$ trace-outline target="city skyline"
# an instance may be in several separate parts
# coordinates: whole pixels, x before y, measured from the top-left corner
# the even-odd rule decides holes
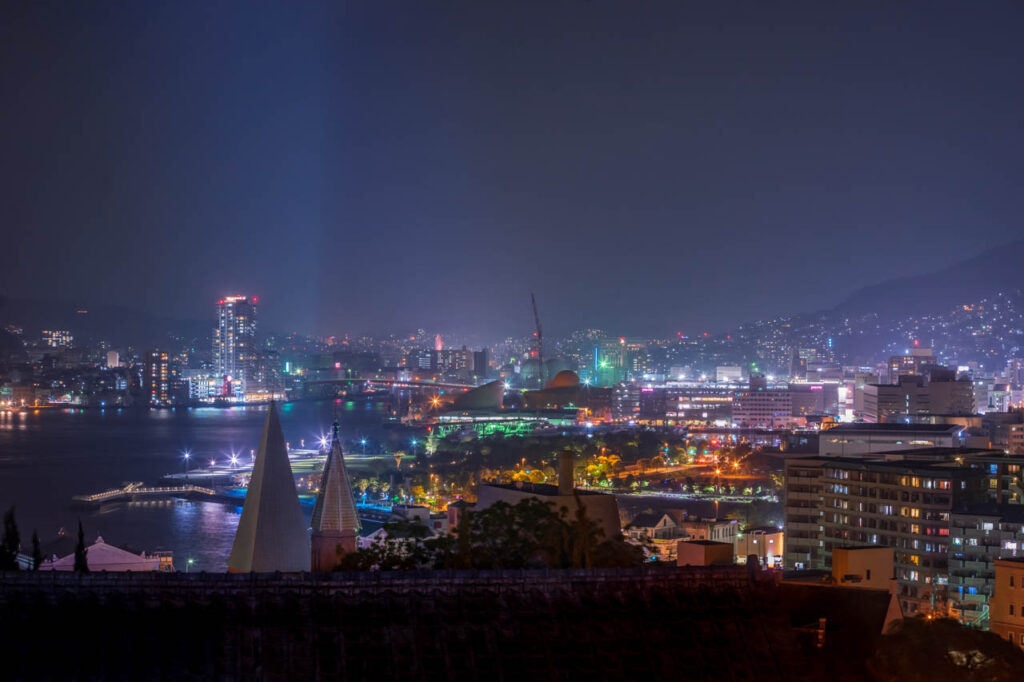
[[[1024,300],[1022,208],[1024,6],[1014,2],[642,3],[604,0],[253,2],[84,2],[12,4],[0,22],[0,164],[5,258],[0,274],[0,650],[5,679],[526,679],[1017,680],[1024,665]]]
[[[660,329],[644,331],[615,325],[586,324],[572,328],[563,320],[545,318],[549,336],[564,338],[586,330],[601,329],[608,337],[628,336],[632,338],[667,339],[678,337],[729,337],[747,328],[791,322],[818,324],[823,339],[831,334],[825,327],[848,328],[858,320],[877,319],[906,334],[902,328],[922,318],[940,318],[966,305],[971,306],[1003,296],[1016,297],[1021,292],[1014,264],[1024,257],[1024,239],[980,253],[944,268],[914,276],[896,277],[863,287],[829,308],[745,320],[736,318],[720,328],[660,325]],[[206,338],[211,320],[217,326],[217,316],[175,320],[136,307],[100,305],[95,307],[82,299],[58,301],[20,300],[0,297],[0,320],[6,325],[49,334],[45,327],[59,328],[59,333],[83,336],[92,341],[118,339],[122,345],[164,345],[170,337],[175,344],[191,338],[198,342]],[[307,327],[288,330],[262,327],[261,336],[274,337],[297,334],[311,338],[386,338],[413,334],[428,328],[432,337],[439,332],[449,343],[487,345],[531,335],[533,328],[528,315],[514,321],[510,314],[507,328],[488,328],[481,325],[461,327],[444,326],[443,316],[420,324],[407,320],[390,329],[367,330],[355,328],[331,329],[319,334]],[[226,288],[224,293],[215,296],[218,306],[237,289]],[[911,335],[904,338],[907,344],[922,338]],[[209,295],[199,307],[209,311]],[[879,344],[890,348],[892,339],[882,339]]]

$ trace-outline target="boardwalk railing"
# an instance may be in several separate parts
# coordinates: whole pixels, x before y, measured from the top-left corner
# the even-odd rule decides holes
[[[72,498],[76,502],[93,504],[111,501],[124,497],[131,498],[142,496],[160,496],[191,495],[195,494],[213,496],[218,495],[214,489],[189,484],[176,486],[143,487],[142,483],[134,482],[121,487],[89,495],[77,495]]]

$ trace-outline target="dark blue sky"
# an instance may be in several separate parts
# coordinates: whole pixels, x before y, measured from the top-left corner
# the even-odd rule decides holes
[[[929,271],[1022,235],[1024,16],[1014,3],[852,3],[842,12],[831,3],[799,4],[635,2],[100,3],[6,3],[0,30],[0,202],[5,254],[0,283],[5,294],[129,304],[183,317],[206,317],[215,298],[231,291],[260,294],[266,326],[317,332],[378,331],[424,326],[500,333],[530,330],[529,291],[535,290],[552,333],[595,324],[623,334],[720,329],[749,319],[826,308],[856,288],[893,276]]]

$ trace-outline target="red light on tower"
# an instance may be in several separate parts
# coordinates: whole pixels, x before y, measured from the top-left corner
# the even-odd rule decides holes
[[[258,297],[253,295],[252,300],[253,303],[257,303],[258,301]]]
[[[916,338],[913,342],[914,347],[918,347],[919,345],[919,340],[916,340]]]

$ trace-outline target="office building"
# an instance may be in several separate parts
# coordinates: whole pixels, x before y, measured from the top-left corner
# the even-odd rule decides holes
[[[975,405],[975,399],[972,382],[967,378],[958,378],[954,369],[936,367],[931,369],[928,374],[928,398],[930,414],[935,415],[969,415],[976,414]]]
[[[959,416],[975,414],[974,388],[971,381],[966,379],[958,380],[953,370],[942,368],[933,368],[928,375],[901,375],[895,384],[866,384],[863,390],[863,409],[858,415],[867,422],[876,423],[894,422],[920,423],[935,415],[954,415]]]
[[[862,456],[876,453],[939,447],[956,448],[964,446],[967,440],[963,427],[956,424],[901,424],[895,423],[873,424],[863,424],[858,423],[841,425],[822,432],[819,439],[819,456]]]
[[[896,383],[900,376],[911,375],[922,375],[927,365],[936,365],[936,359],[931,348],[912,348],[907,355],[890,356],[888,364],[889,383]]]
[[[625,372],[625,379],[629,381],[641,381],[649,369],[649,356],[646,342],[638,340],[622,339],[622,353],[623,365]]]
[[[473,353],[464,346],[460,349],[435,349],[432,353],[431,361],[432,365],[430,369],[438,371],[446,372],[466,370],[472,370],[474,360]]]
[[[681,387],[671,386],[665,389],[666,395],[666,418],[677,422],[694,421],[731,421],[735,394],[733,389],[714,388],[705,386],[695,387]]]
[[[114,350],[111,350],[106,353],[106,367],[110,369],[120,368],[120,357],[118,351]]]
[[[859,416],[869,423],[895,422],[902,423],[915,423],[921,417],[930,413],[927,388],[923,376],[901,375],[896,384],[869,384],[864,386],[863,399],[863,411]]]
[[[489,378],[491,374],[489,349],[485,348],[473,352],[473,373],[480,379],[484,379]]]
[[[431,349],[416,349],[407,355],[406,360],[406,366],[415,371],[419,370],[426,371],[432,371],[435,366],[435,351]]]
[[[229,296],[218,300],[218,311],[217,326],[214,331],[213,348],[214,372],[222,387],[221,393],[226,396],[232,396],[244,399],[246,392],[261,389],[254,375],[256,320],[258,297]]]
[[[792,395],[788,389],[767,389],[763,390],[744,392],[738,395],[733,402],[732,422],[743,428],[772,429],[787,428],[794,424],[792,401]]]
[[[168,353],[160,351],[150,351],[145,354],[143,361],[143,374],[142,381],[144,398],[147,404],[153,406],[162,406],[169,405],[171,401],[170,378]]]
[[[612,417],[617,421],[625,421],[638,419],[640,415],[640,402],[641,388],[638,384],[628,383],[619,383],[612,388]]]
[[[791,351],[790,370],[790,378],[796,380],[802,381],[806,379],[808,372],[808,367],[812,364],[818,361],[818,356],[817,349],[813,348],[796,348]]]

